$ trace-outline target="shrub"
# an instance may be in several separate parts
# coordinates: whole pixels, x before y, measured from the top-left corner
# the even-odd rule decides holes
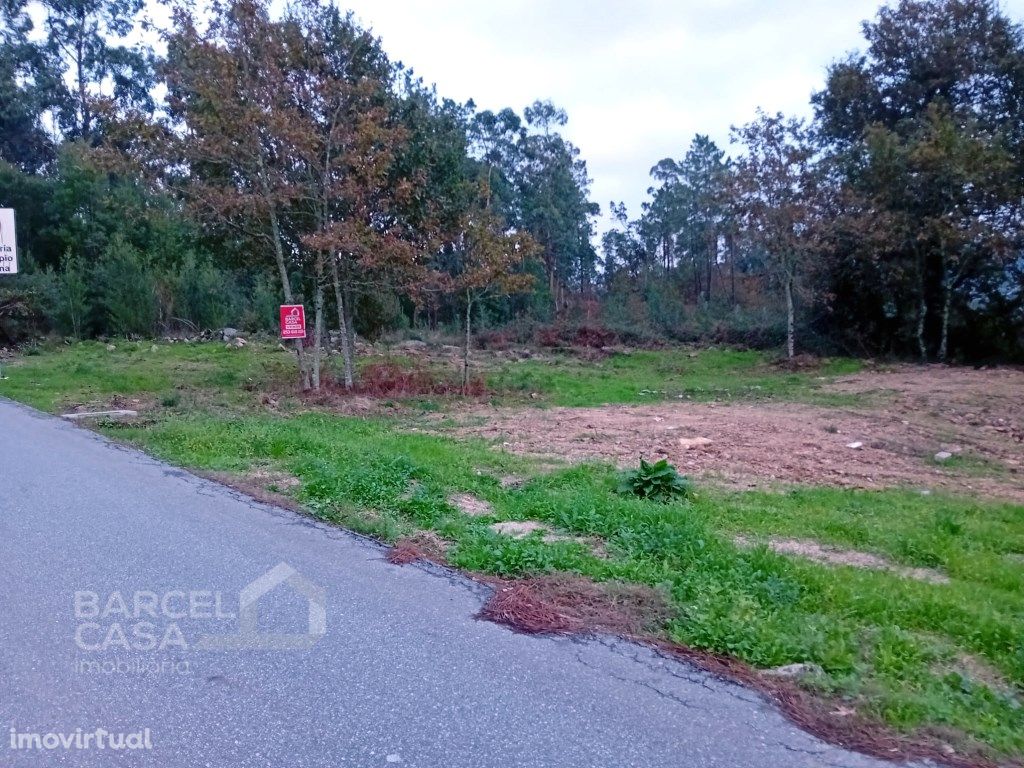
[[[156,278],[153,270],[139,251],[118,237],[104,251],[93,273],[93,280],[106,331],[113,335],[149,335],[153,333],[157,317]]]
[[[571,346],[581,347],[600,348],[613,345],[618,341],[617,333],[602,326],[581,325],[579,326],[554,326],[537,328],[536,341],[539,346],[548,347]]]
[[[462,393],[461,384],[455,380],[441,376],[426,368],[419,366],[406,366],[391,362],[371,363],[362,369],[354,392],[375,397],[409,397],[425,395],[441,395]],[[464,394],[472,396],[483,396],[487,391],[486,386],[482,379],[471,378]]]
[[[376,341],[385,333],[405,328],[408,324],[407,318],[403,311],[398,296],[386,290],[378,294],[372,293],[362,293],[357,297],[354,315],[354,323],[356,334],[372,341]]]
[[[65,256],[61,270],[57,273],[51,269],[46,270],[47,297],[46,312],[51,325],[61,333],[78,338],[83,338],[89,318],[94,309],[89,290],[89,277],[88,272],[81,258],[68,252]]]
[[[621,494],[630,495],[661,502],[667,502],[677,498],[685,498],[692,493],[692,485],[689,480],[678,473],[675,467],[669,464],[666,458],[652,464],[640,459],[640,468],[622,473],[617,490]]]
[[[198,259],[195,255],[190,253],[184,259],[175,276],[175,314],[199,329],[219,329],[239,318],[238,306],[241,302],[230,278],[225,272],[217,269],[208,261]]]
[[[279,317],[279,307],[283,302],[282,290],[280,282],[266,275],[259,275],[254,282],[250,308],[243,314],[242,327],[249,329],[266,331],[276,333],[278,329]]]

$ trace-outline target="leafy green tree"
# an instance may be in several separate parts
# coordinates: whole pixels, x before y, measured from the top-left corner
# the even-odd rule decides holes
[[[590,182],[585,162],[580,157],[578,149],[560,135],[556,130],[567,123],[566,113],[550,103],[538,101],[523,112],[530,130],[520,140],[521,159],[516,172],[516,185],[521,208],[519,221],[540,246],[549,295],[557,317],[567,308],[566,291],[574,287],[584,293],[589,292],[595,279],[597,256],[591,242],[593,232],[591,219],[599,213],[599,207],[588,199]]]
[[[157,320],[157,281],[152,267],[138,250],[120,238],[115,238],[104,251],[93,272],[93,279],[102,316],[103,326],[109,334],[125,336],[149,336],[154,332]]]
[[[53,142],[43,123],[44,114],[51,105],[52,79],[47,71],[42,47],[32,39],[33,22],[26,9],[27,3],[23,0],[6,0],[0,3],[0,106],[0,158],[28,172],[40,171],[52,158],[54,150]]]
[[[151,92],[154,83],[152,50],[128,44],[124,40],[135,27],[145,0],[40,0],[44,15],[46,42],[43,50],[51,76],[50,82],[54,89],[53,100],[57,107],[57,119],[66,137],[92,143],[97,140],[101,127],[102,103],[117,111],[134,109],[150,112],[154,106]]]
[[[914,347],[924,360],[934,352],[943,360],[949,355],[951,326],[974,311],[979,286],[1005,273],[1011,240],[1018,236],[1024,172],[1024,33],[992,0],[903,0],[893,7],[883,7],[874,20],[863,25],[868,49],[831,66],[825,89],[813,96],[819,135],[838,188],[830,284],[825,291],[836,332],[847,334],[858,329],[877,348],[889,334],[895,348]]]
[[[667,273],[689,271],[695,300],[710,300],[713,292],[714,277],[720,270],[723,259],[721,241],[728,235],[729,166],[722,151],[706,135],[697,134],[682,161],[664,158],[651,169],[651,176],[660,184],[649,189],[652,199],[645,206],[640,225],[649,249],[657,256],[658,263]]]
[[[60,271],[49,275],[53,294],[50,298],[50,305],[55,326],[77,339],[83,338],[89,318],[94,309],[90,289],[90,277],[88,268],[82,258],[70,252],[65,255]]]
[[[734,130],[734,136],[746,150],[736,161],[736,198],[745,237],[762,250],[783,288],[787,318],[787,354],[792,359],[795,354],[795,292],[797,282],[809,258],[818,251],[820,239],[820,199],[814,147],[808,130],[803,121],[785,118],[781,113],[770,115],[760,111],[756,120]]]

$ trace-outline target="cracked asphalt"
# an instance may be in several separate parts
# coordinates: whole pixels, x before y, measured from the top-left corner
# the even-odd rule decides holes
[[[526,636],[474,618],[487,594],[485,588],[441,568],[389,565],[381,547],[358,536],[264,504],[115,444],[79,428],[0,399],[0,725],[0,766],[116,766],[327,768],[342,766],[669,766],[706,767],[829,766],[845,768],[890,765],[825,744],[795,728],[756,694],[648,649],[612,638],[573,639]],[[322,628],[306,596],[281,583],[256,602],[256,624],[245,631],[239,616],[241,590],[282,563],[325,593]],[[92,732],[99,728],[120,735],[149,729],[150,749],[46,748],[43,736]],[[201,636],[242,638],[241,647],[217,651],[196,647]]]

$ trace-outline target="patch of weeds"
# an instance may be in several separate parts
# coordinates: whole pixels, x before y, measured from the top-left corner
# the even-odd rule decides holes
[[[955,473],[971,477],[1002,477],[1009,474],[1008,467],[998,460],[973,453],[956,453],[945,459],[936,459],[935,456],[930,456],[926,459],[927,463]]]
[[[779,369],[770,356],[760,352],[728,349],[708,349],[697,352],[678,349],[613,354],[601,360],[587,361],[568,355],[558,355],[546,360],[529,360],[503,364],[488,376],[488,385],[493,390],[511,394],[540,395],[542,399],[561,406],[594,406],[611,403],[646,403],[659,400],[719,401],[776,399],[806,401],[821,401],[825,404],[848,405],[857,402],[857,395],[821,392],[820,388],[829,378],[859,371],[860,362],[849,360],[824,360],[813,370],[793,372]]]
[[[674,466],[670,465],[666,459],[662,459],[652,464],[641,458],[639,469],[624,471],[620,476],[617,490],[620,494],[631,495],[664,503],[676,499],[688,497],[692,492],[692,484],[688,479],[680,475]]]

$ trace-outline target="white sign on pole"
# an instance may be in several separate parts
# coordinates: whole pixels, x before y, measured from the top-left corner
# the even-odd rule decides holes
[[[15,213],[13,209],[0,208],[0,274],[18,274],[18,267],[15,222]]]

